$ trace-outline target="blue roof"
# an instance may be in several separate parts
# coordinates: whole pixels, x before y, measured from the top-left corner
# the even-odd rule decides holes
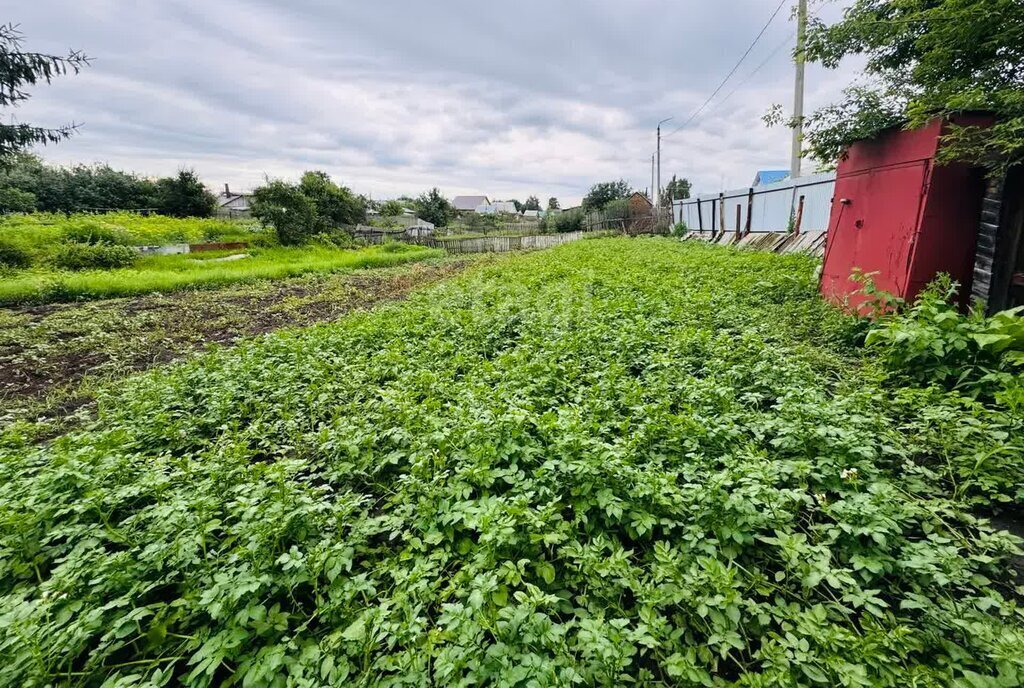
[[[755,186],[772,183],[784,180],[790,176],[790,170],[761,170],[758,171],[753,184]]]

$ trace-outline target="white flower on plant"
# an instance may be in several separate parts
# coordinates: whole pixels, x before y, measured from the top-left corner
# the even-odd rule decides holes
[[[841,471],[840,476],[843,480],[855,480],[858,476],[858,468],[848,468]]]

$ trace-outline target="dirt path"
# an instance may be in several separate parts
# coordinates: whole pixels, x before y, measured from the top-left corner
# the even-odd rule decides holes
[[[74,304],[61,304],[0,310],[0,430],[22,420],[49,426],[64,426],[75,412],[90,402],[98,386],[154,366],[182,358],[209,345],[230,345],[239,339],[285,328],[333,321],[357,309],[369,309],[380,303],[404,298],[411,291],[446,278],[485,258],[448,259],[345,274],[317,275],[203,291],[189,291]]]

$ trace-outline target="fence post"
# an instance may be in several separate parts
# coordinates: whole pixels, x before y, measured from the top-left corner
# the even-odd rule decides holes
[[[741,204],[737,203],[736,206],[736,215],[735,236],[738,241],[741,237],[741,227],[742,215]]]
[[[725,210],[725,195],[722,191],[719,196],[719,233],[724,236],[726,231]]]
[[[805,195],[800,195],[794,225],[794,234],[798,235],[800,233],[805,202]]]
[[[698,231],[703,232],[703,219],[702,214],[701,201],[699,197],[697,198],[698,224]]]
[[[747,211],[746,223],[745,224],[744,236],[751,234],[752,222],[752,214],[754,195],[754,190],[751,186],[748,190]]]

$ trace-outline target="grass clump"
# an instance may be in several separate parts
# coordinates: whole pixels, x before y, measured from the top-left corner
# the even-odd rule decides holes
[[[69,243],[62,246],[53,257],[54,265],[65,270],[98,270],[126,268],[134,264],[139,257],[138,253],[131,247],[121,245],[101,243]]]
[[[860,330],[816,296],[813,260],[665,240],[599,239],[503,260],[392,306],[325,326],[278,334],[137,379],[102,398],[97,425],[42,447],[8,450],[0,471],[0,683],[111,685],[708,685],[1016,685],[1024,678],[1024,630],[1013,566],[1018,542],[982,519],[955,487],[972,479],[955,459],[993,450],[1022,451],[1023,421],[1005,408],[934,386],[892,386],[885,367],[853,346]],[[996,494],[1020,488],[1021,476],[1009,472],[1001,485],[977,484]]]

